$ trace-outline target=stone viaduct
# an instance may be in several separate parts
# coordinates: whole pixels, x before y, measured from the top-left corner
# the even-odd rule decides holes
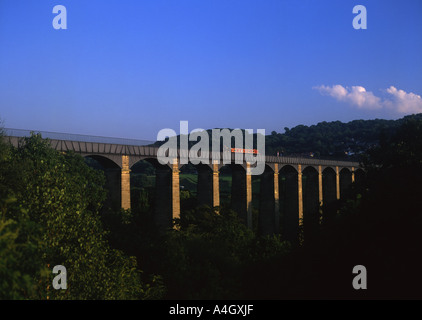
[[[320,218],[318,212],[320,205],[332,203],[341,198],[351,183],[362,177],[363,171],[357,162],[326,160],[312,158],[265,156],[265,170],[260,176],[260,187],[258,229],[261,234],[279,233],[280,225],[286,225],[287,238],[294,238],[295,229],[304,222],[305,226],[318,222]],[[145,160],[153,164],[156,170],[156,191],[155,220],[158,225],[167,227],[171,226],[171,219],[180,217],[180,191],[179,174],[181,167],[180,160],[183,155],[179,153],[173,164],[161,165],[157,159],[158,147],[149,146],[143,141],[73,135],[41,133],[44,138],[48,138],[53,148],[65,152],[71,150],[85,157],[91,157],[102,164],[106,171],[113,199],[120,203],[123,209],[131,209],[130,188],[130,175],[131,167],[140,160]],[[248,227],[252,227],[252,176],[248,174],[249,163],[237,164],[233,161],[230,165],[232,174],[231,208],[236,211]],[[210,162],[210,164],[202,164],[196,165],[198,176],[197,192],[199,204],[204,204],[217,208],[220,204],[219,175],[223,163]],[[6,129],[6,138],[17,147],[20,137],[26,135],[18,130]]]

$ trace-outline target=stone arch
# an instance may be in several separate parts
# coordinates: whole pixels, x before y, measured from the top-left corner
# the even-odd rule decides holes
[[[141,161],[143,161],[147,162],[152,165],[155,169],[160,167],[161,166],[166,166],[161,164],[160,164],[157,158],[153,157],[131,157],[130,160],[130,167],[131,169],[135,166]]]
[[[308,165],[302,165],[302,172],[303,174],[304,170],[308,169],[308,173],[309,172],[310,172],[309,170],[314,169],[316,173],[317,171],[317,174],[319,169],[318,166],[313,165],[309,164],[306,164]]]
[[[279,174],[283,169],[286,170],[291,171],[292,168],[297,174],[299,170],[298,169],[298,165],[290,164],[281,164],[279,167]]]
[[[120,168],[122,167],[121,160],[119,157],[114,157],[113,155],[109,156],[110,155],[90,154],[83,154],[84,159],[85,158],[89,158],[93,159],[97,162],[105,169],[113,168],[115,169]]]

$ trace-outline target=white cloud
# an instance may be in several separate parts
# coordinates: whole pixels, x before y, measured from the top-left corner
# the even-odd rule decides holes
[[[317,90],[324,95],[328,95],[339,101],[347,102],[356,107],[362,109],[376,110],[384,108],[391,109],[399,113],[418,113],[422,112],[422,97],[412,92],[408,93],[403,90],[399,90],[393,86],[383,91],[391,95],[388,97],[383,99],[375,95],[371,91],[367,91],[364,87],[360,86],[344,87],[341,85],[335,85],[331,86],[320,85],[312,88]]]
[[[393,86],[390,86],[386,91],[393,96],[392,100],[387,102],[387,105],[391,103],[396,110],[401,113],[418,113],[422,112],[422,100],[421,96],[413,93],[412,92],[408,93],[402,90],[399,90]]]
[[[347,95],[348,92],[347,91],[343,86],[339,85],[335,85],[332,87],[330,87],[322,85],[323,86],[315,87],[322,93],[324,93],[329,95],[339,100],[343,100]]]

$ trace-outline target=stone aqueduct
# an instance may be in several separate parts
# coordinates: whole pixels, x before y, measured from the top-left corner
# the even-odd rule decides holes
[[[327,204],[341,198],[342,194],[355,179],[359,179],[363,173],[358,162],[323,160],[310,158],[265,156],[265,170],[260,176],[260,194],[258,223],[260,233],[265,234],[279,233],[280,219],[280,212],[284,212],[284,216],[291,215],[285,222],[291,225],[306,224],[312,220],[319,219],[315,214],[322,203]],[[156,170],[156,182],[155,221],[160,226],[171,227],[171,220],[180,216],[180,187],[179,174],[181,167],[180,158],[184,156],[179,153],[177,158],[173,164],[165,165],[158,164],[157,155],[158,148],[144,145],[136,145],[130,141],[109,141],[89,142],[75,135],[70,138],[49,138],[52,147],[60,151],[73,151],[85,157],[92,157],[101,163],[107,170],[108,181],[113,185],[112,189],[117,190],[111,196],[120,203],[122,208],[127,209],[131,208],[130,189],[130,171],[132,166],[140,160],[145,160],[153,164]],[[237,212],[247,226],[252,227],[252,176],[247,173],[248,163],[241,164],[230,164],[232,175],[231,208]],[[197,193],[199,204],[205,204],[213,207],[220,206],[219,173],[224,163],[196,164],[198,175]],[[18,146],[20,136],[6,133],[6,137],[13,145]]]

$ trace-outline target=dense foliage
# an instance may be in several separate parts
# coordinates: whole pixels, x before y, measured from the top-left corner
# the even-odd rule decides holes
[[[266,136],[266,148],[267,154],[276,155],[278,151],[280,155],[293,155],[310,156],[326,158],[349,158],[364,153],[367,149],[378,145],[379,139],[381,134],[394,132],[404,123],[410,119],[418,120],[422,119],[422,114],[416,114],[396,120],[386,120],[382,119],[366,120],[356,120],[345,123],[339,121],[327,122],[321,122],[312,126],[299,125],[292,128],[284,128],[285,133],[278,133],[274,131],[269,135]]]
[[[284,241],[278,236],[259,237],[242,223],[236,213],[226,208],[221,208],[217,211],[206,206],[202,206],[185,212],[180,219],[175,221],[175,228],[163,234],[152,228],[147,214],[126,212],[126,219],[120,215],[112,214],[106,217],[105,225],[111,230],[111,242],[115,247],[120,248],[138,257],[139,265],[145,272],[151,274],[156,273],[162,276],[166,289],[165,299],[239,299],[244,297],[244,286],[243,281],[248,265],[272,260],[285,254],[290,248],[290,244]]]
[[[104,176],[99,172],[88,167],[81,156],[70,153],[63,154],[52,149],[49,144],[37,134],[23,140],[20,147],[14,148],[2,144],[0,182],[2,215],[0,224],[1,258],[1,279],[0,294],[1,298],[80,299],[135,299],[145,297],[145,293],[136,264],[135,258],[127,257],[120,251],[110,248],[99,215],[99,210],[105,197],[103,188]],[[55,290],[51,288],[52,276],[51,270],[56,265],[64,265],[67,269],[68,290]]]

